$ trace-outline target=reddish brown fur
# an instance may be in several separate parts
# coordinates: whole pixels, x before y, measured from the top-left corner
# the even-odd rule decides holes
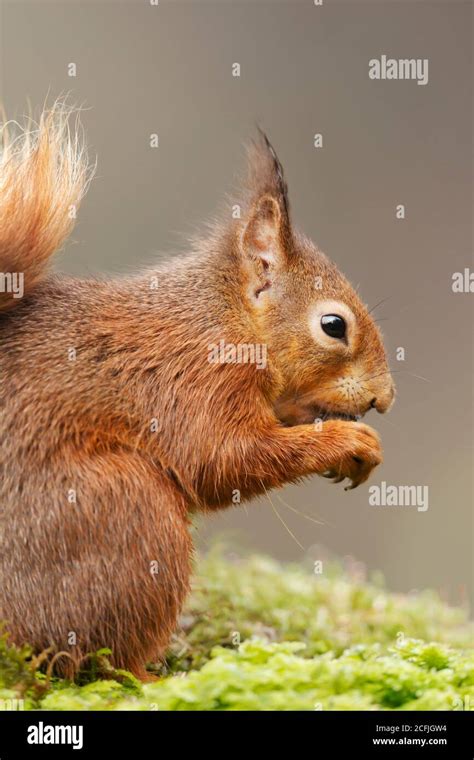
[[[45,261],[71,227],[64,217],[72,197],[81,197],[86,172],[61,160],[69,136],[56,140],[57,113],[43,119],[36,147],[23,156],[17,182],[10,176],[8,195],[0,195],[0,221],[13,214],[15,221],[0,236],[2,271],[24,270],[28,295],[20,301],[4,300],[5,311],[0,317],[0,468],[0,618],[6,619],[14,642],[30,642],[38,651],[50,646],[69,652],[77,663],[83,654],[107,645],[113,649],[115,663],[145,678],[144,663],[162,656],[188,589],[192,548],[189,532],[189,513],[229,506],[236,488],[245,500],[313,473],[349,477],[357,486],[382,459],[377,433],[363,423],[334,419],[326,421],[319,433],[309,422],[316,406],[362,415],[375,397],[380,412],[390,405],[394,390],[379,332],[351,286],[330,261],[291,227],[284,179],[271,147],[261,140],[250,158],[250,180],[242,201],[242,219],[214,226],[208,238],[195,244],[191,254],[133,278],[109,281],[81,280],[51,275],[38,279]],[[310,337],[307,312],[320,298],[335,298],[351,307],[359,326],[353,346],[335,358]],[[222,340],[235,344],[267,344],[269,366],[260,370],[253,364],[210,364],[207,347]],[[354,394],[333,389],[335,380],[358,374]],[[21,189],[25,181],[33,189],[34,225]],[[70,189],[58,206],[57,182]],[[314,290],[315,276],[323,276],[324,291]],[[71,488],[78,494],[76,504],[67,499]],[[76,632],[77,645],[68,643],[69,632]],[[67,358],[71,347],[77,351],[75,362]],[[149,572],[154,561],[159,572]]]

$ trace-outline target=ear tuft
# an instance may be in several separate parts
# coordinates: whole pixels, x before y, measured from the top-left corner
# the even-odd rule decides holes
[[[278,203],[282,213],[286,218],[287,223],[289,223],[289,210],[288,189],[282,165],[273,147],[264,131],[258,126],[259,139],[251,142],[248,148],[248,188],[252,201],[264,195],[271,195]]]
[[[276,153],[265,132],[259,127],[258,128],[260,136],[263,141],[267,151],[272,160],[275,185],[277,190],[277,194],[282,204],[284,211],[288,216],[289,212],[288,187],[285,179],[282,165]]]

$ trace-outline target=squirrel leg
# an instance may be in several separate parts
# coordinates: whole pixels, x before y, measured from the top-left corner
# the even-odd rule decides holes
[[[362,422],[339,420],[330,420],[323,423],[319,429],[312,425],[305,425],[294,428],[286,428],[286,436],[289,443],[287,450],[294,457],[296,448],[296,461],[292,458],[292,464],[303,468],[303,474],[328,474],[335,477],[339,482],[348,477],[352,482],[352,487],[356,487],[367,480],[373,468],[382,461],[380,438],[375,430]],[[298,452],[303,455],[302,460],[298,458]]]
[[[12,640],[29,643],[41,651],[51,646],[68,655],[57,660],[57,670],[71,669],[71,659],[78,667],[88,665],[83,656],[104,647],[112,649],[112,665],[129,670],[140,678],[146,678],[145,663],[163,657],[188,590],[192,547],[188,529],[187,506],[178,488],[157,468],[137,454],[119,451],[89,456],[61,453],[62,471],[51,481],[52,468],[41,476],[31,476],[23,503],[16,505],[16,516],[6,528],[7,555],[15,558],[15,567],[4,568],[0,557],[0,608],[11,625]],[[35,527],[27,543],[21,540],[21,531],[16,530],[15,519],[22,523],[20,511],[33,516]],[[68,502],[69,489],[74,489],[75,503]]]
[[[363,423],[343,420],[328,420],[318,429],[313,425],[302,425],[288,428],[275,426],[260,436],[247,441],[247,446],[240,445],[240,450],[245,452],[246,467],[242,469],[245,473],[243,480],[235,475],[235,483],[241,482],[241,493],[247,498],[264,493],[267,489],[280,486],[312,474],[327,475],[339,482],[346,478],[350,479],[352,488],[366,481],[374,467],[382,461],[380,441],[377,433],[371,428]]]

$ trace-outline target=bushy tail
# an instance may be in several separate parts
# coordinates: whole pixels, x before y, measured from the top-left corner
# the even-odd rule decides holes
[[[32,290],[44,274],[49,258],[62,244],[73,228],[77,210],[92,175],[88,161],[77,116],[74,126],[70,125],[73,109],[58,101],[50,109],[43,112],[38,124],[29,117],[23,127],[16,122],[5,122],[0,127],[0,312],[18,304],[21,297]]]

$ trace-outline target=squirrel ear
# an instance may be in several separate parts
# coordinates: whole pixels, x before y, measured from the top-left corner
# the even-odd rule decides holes
[[[259,127],[259,139],[251,143],[248,147],[248,163],[247,188],[250,198],[254,202],[266,194],[275,199],[279,206],[283,223],[289,228],[289,211],[288,188],[285,179],[282,165],[274,149],[265,133]]]
[[[241,240],[242,248],[248,279],[249,295],[254,304],[260,308],[264,307],[268,299],[265,294],[271,291],[274,280],[278,275],[278,271],[285,266],[286,255],[282,232],[282,214],[278,202],[271,195],[265,195],[258,199],[251,209]]]
[[[249,197],[247,218],[243,238],[244,253],[254,259],[260,259],[266,268],[283,264],[285,258],[290,249],[291,234],[290,229],[288,191],[281,164],[271,144],[263,131],[259,129],[260,139],[249,146],[249,154],[247,188]]]
[[[242,239],[244,252],[256,265],[260,259],[263,269],[273,268],[277,265],[283,254],[281,242],[281,211],[276,200],[271,195],[263,195],[252,207],[246,224]]]
[[[249,155],[246,205],[247,209],[244,219],[244,226],[241,239],[241,246],[249,281],[249,294],[254,304],[261,308],[266,304],[271,293],[274,280],[278,277],[278,271],[285,268],[292,248],[292,244],[287,187],[280,162],[266,135],[260,129],[260,139],[249,146]]]

